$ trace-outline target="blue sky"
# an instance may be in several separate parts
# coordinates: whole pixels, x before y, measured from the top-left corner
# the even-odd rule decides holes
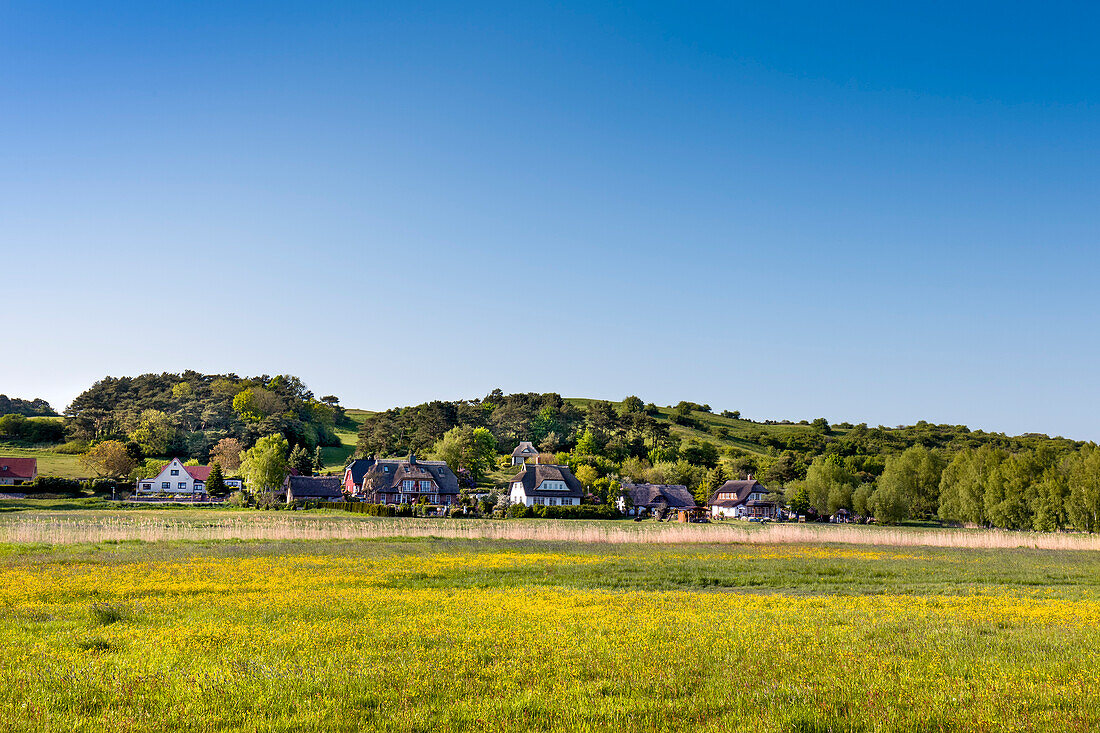
[[[365,408],[483,395],[493,388],[618,399],[632,393],[661,404],[690,399],[758,418],[826,418],[892,425],[925,420],[1100,440],[1097,418],[1100,124],[1100,11],[1078,4],[926,3],[888,9],[877,3],[632,4],[614,3],[8,3],[0,7],[0,248],[8,272],[1,321],[12,352],[0,362],[0,393],[49,399],[59,407],[101,376],[184,370],[298,374],[316,391]]]

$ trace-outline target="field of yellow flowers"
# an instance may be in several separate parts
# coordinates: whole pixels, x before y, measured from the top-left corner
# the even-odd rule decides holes
[[[394,730],[1003,731],[1083,731],[1100,729],[1100,560],[1092,553],[815,546],[580,546],[558,543],[440,540],[308,542],[109,543],[62,548],[0,546],[0,731]]]

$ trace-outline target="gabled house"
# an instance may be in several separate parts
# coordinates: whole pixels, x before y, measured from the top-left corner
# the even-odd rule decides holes
[[[585,493],[583,487],[568,466],[541,464],[524,464],[522,470],[511,479],[509,497],[512,504],[558,506],[580,505]]]
[[[32,482],[37,476],[37,459],[20,457],[0,457],[0,485],[19,485]]]
[[[342,484],[344,492],[349,496],[373,503],[391,504],[418,503],[422,497],[428,504],[451,505],[458,501],[459,489],[458,478],[445,462],[420,460],[413,454],[407,458],[381,459],[357,459],[346,467]]]
[[[206,495],[205,486],[213,466],[185,466],[179,458],[174,458],[163,467],[157,475],[151,478],[137,479],[136,494],[157,494]],[[239,479],[225,478],[225,485],[232,489],[243,489],[243,482]]]
[[[525,464],[527,460],[534,458],[537,462],[539,452],[530,441],[523,441],[511,452],[511,466]]]
[[[768,490],[756,480],[751,478],[747,480],[735,480],[727,481],[714,492],[708,502],[708,508],[711,516],[745,519],[756,518],[775,518],[777,514],[775,503],[767,500]]]
[[[697,501],[685,485],[659,485],[645,483],[639,484],[624,482],[622,488],[624,496],[617,499],[617,504],[620,511],[629,515],[634,515],[646,512],[663,515],[669,510],[694,508]],[[629,503],[625,497],[629,497]]]
[[[315,501],[338,502],[344,499],[341,479],[337,477],[320,477],[293,475],[288,477],[285,484],[286,502],[291,503],[298,501]]]

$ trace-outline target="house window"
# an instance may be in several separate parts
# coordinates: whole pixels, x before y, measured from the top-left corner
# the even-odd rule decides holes
[[[151,490],[152,488],[152,484],[150,483],[145,483],[141,485],[144,490]]]
[[[411,480],[403,480],[403,487],[404,491],[409,492],[413,491],[414,489],[415,482]]]
[[[186,482],[178,482],[177,487],[178,485],[178,489],[186,489],[187,485]]]
[[[166,490],[170,489],[170,482],[165,481],[161,483],[161,489]]]
[[[431,489],[431,481],[421,481],[420,485],[421,491],[427,491]]]
[[[175,476],[177,476],[179,473],[178,469],[174,469],[170,471],[170,475]]]

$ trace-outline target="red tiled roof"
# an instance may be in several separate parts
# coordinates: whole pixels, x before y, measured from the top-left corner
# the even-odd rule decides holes
[[[182,466],[192,478],[197,481],[206,482],[212,469],[212,466],[186,466]],[[289,475],[294,476],[300,475],[296,469],[290,467],[288,470]],[[171,464],[164,464],[158,473],[163,472]]]
[[[207,480],[212,469],[212,466],[184,466],[185,470],[190,474],[193,479],[204,482]]]
[[[184,470],[195,480],[204,482],[208,479],[212,466],[183,466]],[[170,463],[162,466],[158,474],[168,468]]]
[[[0,478],[6,478],[30,480],[37,474],[37,458],[7,457],[0,457]]]

